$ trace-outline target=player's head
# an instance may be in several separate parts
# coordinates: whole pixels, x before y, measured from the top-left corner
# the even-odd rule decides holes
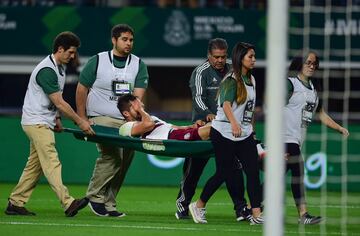
[[[70,60],[75,58],[77,54],[77,48],[80,47],[81,42],[78,36],[73,33],[69,31],[65,31],[56,36],[53,43],[53,54],[57,54],[57,57],[60,63],[65,64],[67,64]]]
[[[306,77],[311,77],[314,73],[319,67],[319,59],[316,53],[312,51],[308,52],[303,52],[297,56],[294,57],[291,62],[289,68],[289,76],[296,76],[300,74],[304,75]]]
[[[134,33],[134,31],[129,25],[125,24],[118,24],[113,27],[111,31],[111,38],[113,46],[113,48],[120,56],[124,56],[128,55],[131,51],[133,47]]]
[[[135,96],[131,94],[124,94],[126,95],[121,95],[118,99],[117,106],[120,112],[127,121],[139,120],[141,117],[137,111],[132,107],[134,103],[141,103],[141,104],[138,105],[143,105],[140,100]]]
[[[59,47],[62,47],[65,51],[69,49],[71,47],[76,47],[76,48],[80,47],[81,42],[78,36],[75,34],[69,31],[65,31],[57,35],[53,43],[53,53],[56,53],[59,49]]]
[[[208,44],[208,59],[211,66],[218,70],[222,70],[224,67],[226,63],[228,46],[226,40],[221,38],[214,38],[216,39],[211,39]]]
[[[134,35],[134,31],[132,27],[126,24],[118,24],[114,26],[113,27],[111,31],[111,37],[117,39],[122,35],[120,34],[127,32],[133,35]]]

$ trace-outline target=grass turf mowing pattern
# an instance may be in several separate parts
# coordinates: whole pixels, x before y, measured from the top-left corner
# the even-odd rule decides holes
[[[77,216],[70,218],[65,217],[62,209],[55,195],[48,185],[38,185],[26,207],[30,210],[36,212],[37,216],[33,217],[23,216],[8,216],[3,213],[7,204],[7,198],[15,184],[0,184],[0,232],[1,236],[20,235],[38,236],[77,235],[104,235],[109,236],[122,234],[127,236],[132,235],[170,235],[174,236],[188,234],[200,236],[205,235],[262,235],[262,226],[251,226],[246,222],[236,222],[232,204],[226,190],[222,189],[215,194],[208,204],[207,209],[207,218],[209,223],[205,225],[196,224],[191,220],[175,220],[175,198],[178,192],[178,188],[124,186],[118,197],[118,210],[125,212],[127,216],[122,218],[96,217],[88,207],[79,212]],[[323,226],[317,225],[301,227],[297,224],[296,210],[289,192],[287,195],[285,235],[320,235],[320,228],[324,226],[327,235],[343,235],[341,229],[342,222],[340,217],[342,208],[340,204],[341,200],[339,193],[328,193],[327,197],[328,201],[327,206],[320,206],[320,192],[308,192],[309,212],[314,215],[319,215],[321,207],[326,207],[327,215]],[[360,229],[360,205],[358,199],[359,193],[349,193],[349,200],[346,208],[349,221],[347,225],[347,235],[359,235]],[[86,190],[86,186],[78,185],[68,185],[70,193],[75,197],[82,197]],[[198,197],[200,191],[199,189],[194,199]]]

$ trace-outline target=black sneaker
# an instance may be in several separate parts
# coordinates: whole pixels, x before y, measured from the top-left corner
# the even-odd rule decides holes
[[[306,212],[305,214],[298,219],[298,223],[301,224],[307,225],[308,224],[317,224],[321,222],[322,221],[322,217],[318,216],[312,216]]]
[[[120,218],[126,216],[126,214],[121,212],[119,212],[115,210],[116,211],[107,211],[109,217],[119,217]]]
[[[184,211],[182,212],[178,211],[175,213],[175,217],[179,220],[186,219],[190,219],[190,217],[188,211]]]
[[[75,216],[78,212],[79,210],[83,209],[87,205],[89,201],[87,197],[80,199],[75,199],[68,208],[65,212],[65,214],[67,217],[71,217]]]
[[[103,203],[98,203],[90,201],[89,200],[89,204],[88,204],[90,208],[93,212],[95,214],[99,216],[108,216],[109,214],[105,207],[105,204]]]
[[[236,220],[239,221],[250,221],[251,217],[252,217],[252,213],[251,209],[250,209],[246,207],[245,207],[241,210],[236,210],[235,212],[236,216]]]
[[[17,215],[30,216],[34,216],[37,215],[33,212],[28,211],[25,207],[19,207],[14,205],[9,202],[8,201],[8,205],[5,211],[5,214],[10,215]]]

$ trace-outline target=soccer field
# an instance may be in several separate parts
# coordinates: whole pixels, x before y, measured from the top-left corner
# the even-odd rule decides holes
[[[108,236],[117,235],[170,235],[174,236],[187,234],[192,235],[262,235],[262,226],[251,226],[246,222],[236,222],[230,199],[225,189],[218,191],[210,201],[207,208],[207,218],[209,223],[205,225],[196,224],[191,220],[177,220],[174,215],[175,211],[175,199],[178,188],[124,186],[118,197],[118,209],[125,212],[128,216],[121,218],[98,217],[91,213],[88,206],[73,218],[66,218],[55,195],[48,185],[39,185],[35,190],[30,201],[26,207],[30,210],[36,212],[37,216],[33,217],[13,216],[8,216],[3,213],[7,203],[7,198],[14,184],[0,184],[0,206],[1,211],[0,218],[0,232],[1,236],[20,235],[36,236],[79,235],[104,235]],[[321,228],[326,229],[326,235],[356,235],[360,235],[360,206],[358,193],[349,194],[346,208],[348,217],[347,222],[342,221],[341,216],[342,208],[340,204],[341,198],[339,193],[327,193],[327,205],[320,205],[320,192],[308,192],[308,198],[309,206],[311,213],[316,215],[320,213],[320,208],[326,207],[327,216],[325,221],[320,225],[301,227],[297,224],[296,211],[290,193],[287,194],[285,235],[320,235]],[[81,197],[86,190],[86,186],[80,185],[68,185],[69,190],[74,197]],[[342,234],[341,226],[346,223],[347,234]]]

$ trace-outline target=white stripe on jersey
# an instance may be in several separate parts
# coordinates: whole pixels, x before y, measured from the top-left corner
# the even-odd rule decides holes
[[[202,102],[201,96],[203,92],[202,89],[203,91],[201,84],[202,75],[201,74],[204,70],[210,67],[210,63],[209,62],[205,62],[205,63],[198,68],[197,68],[196,72],[195,81],[196,94],[195,95],[195,101],[199,107],[203,110],[207,110],[208,108],[203,101]]]

